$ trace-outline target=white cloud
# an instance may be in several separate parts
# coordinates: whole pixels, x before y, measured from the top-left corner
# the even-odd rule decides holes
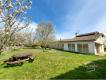
[[[106,25],[104,11],[105,13],[105,7],[101,1],[94,0],[96,1],[91,0],[91,1],[89,0],[88,2],[84,0],[86,2],[84,2],[85,4],[79,9],[81,10],[77,12],[78,13],[72,14],[72,10],[70,10],[69,9],[69,7],[67,13],[64,17],[63,15],[63,20],[61,21],[63,21],[61,26],[64,28],[63,32],[56,34],[57,39],[63,38],[61,39],[73,38],[71,37],[75,36],[75,33],[78,32],[80,34],[90,32],[98,31],[105,34],[106,32]],[[76,11],[76,10],[74,11],[75,13]],[[95,5],[96,3],[96,7]]]
[[[99,31],[101,33],[106,34],[106,20],[104,19],[102,19],[95,25],[90,26],[92,27],[93,26],[93,28],[88,30],[87,32],[87,30],[83,32],[79,31],[77,27],[76,26],[74,30],[74,27],[72,31],[72,27],[71,30],[69,27],[69,30],[65,30],[64,32],[56,34],[56,39],[59,39],[57,40],[62,39],[68,39],[74,37],[76,32],[80,33],[78,34],[91,32]]]
[[[101,20],[98,24],[97,23],[95,27],[96,28],[92,29],[100,32],[106,34],[106,20]]]
[[[29,32],[34,33],[37,27],[37,23],[35,22],[31,22],[28,27],[20,31],[25,32]],[[21,26],[25,24],[23,23],[21,23]]]
[[[37,27],[37,23],[35,22],[31,22],[28,28],[29,30],[30,31],[35,32],[35,31]]]
[[[74,34],[72,34],[72,33],[68,31],[69,32],[65,32],[58,34],[56,34],[56,38],[57,40],[62,39],[70,39],[76,35]]]

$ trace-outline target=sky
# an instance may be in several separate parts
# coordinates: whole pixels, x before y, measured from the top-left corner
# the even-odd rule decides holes
[[[37,29],[37,24],[43,21],[51,21],[53,23],[55,30],[55,34],[57,39],[64,39],[71,38],[75,36],[75,33],[81,34],[84,33],[97,31],[101,32],[105,34],[106,32],[106,0],[32,0],[32,6],[30,10],[29,9],[27,14],[32,17],[32,23],[30,25],[32,28],[33,31],[36,27]]]

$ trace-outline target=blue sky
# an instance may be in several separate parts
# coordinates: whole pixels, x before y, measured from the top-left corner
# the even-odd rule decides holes
[[[106,31],[105,32],[106,28],[106,0],[32,0],[32,8],[28,12],[29,15],[32,16],[32,22],[31,26],[34,28],[32,29],[36,28],[38,23],[42,21],[51,21],[53,24],[55,28],[55,34],[57,38],[58,39],[63,38],[72,38],[75,34],[77,31],[79,34],[83,33],[96,31],[103,32],[105,35]]]

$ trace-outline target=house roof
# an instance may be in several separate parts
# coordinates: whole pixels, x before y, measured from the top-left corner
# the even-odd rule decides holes
[[[60,41],[65,42],[70,42],[83,41],[94,41],[100,36],[104,37],[104,34],[97,32],[89,32],[91,33],[80,34],[71,39],[64,39]]]

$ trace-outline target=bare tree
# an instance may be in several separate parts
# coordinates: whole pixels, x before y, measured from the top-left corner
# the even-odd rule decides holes
[[[14,41],[15,40],[11,40],[14,38],[12,38],[16,32],[20,31],[25,28],[28,27],[30,22],[31,18],[26,16],[26,10],[29,9],[32,3],[30,0],[4,0],[0,1],[0,26],[1,24],[0,29],[0,51],[1,53],[3,49],[7,47],[11,46]]]
[[[37,28],[36,31],[36,39],[37,41],[43,49],[43,50],[46,49],[46,48],[49,43],[50,42],[54,40],[54,29],[52,23],[48,22],[43,22],[39,23]]]

